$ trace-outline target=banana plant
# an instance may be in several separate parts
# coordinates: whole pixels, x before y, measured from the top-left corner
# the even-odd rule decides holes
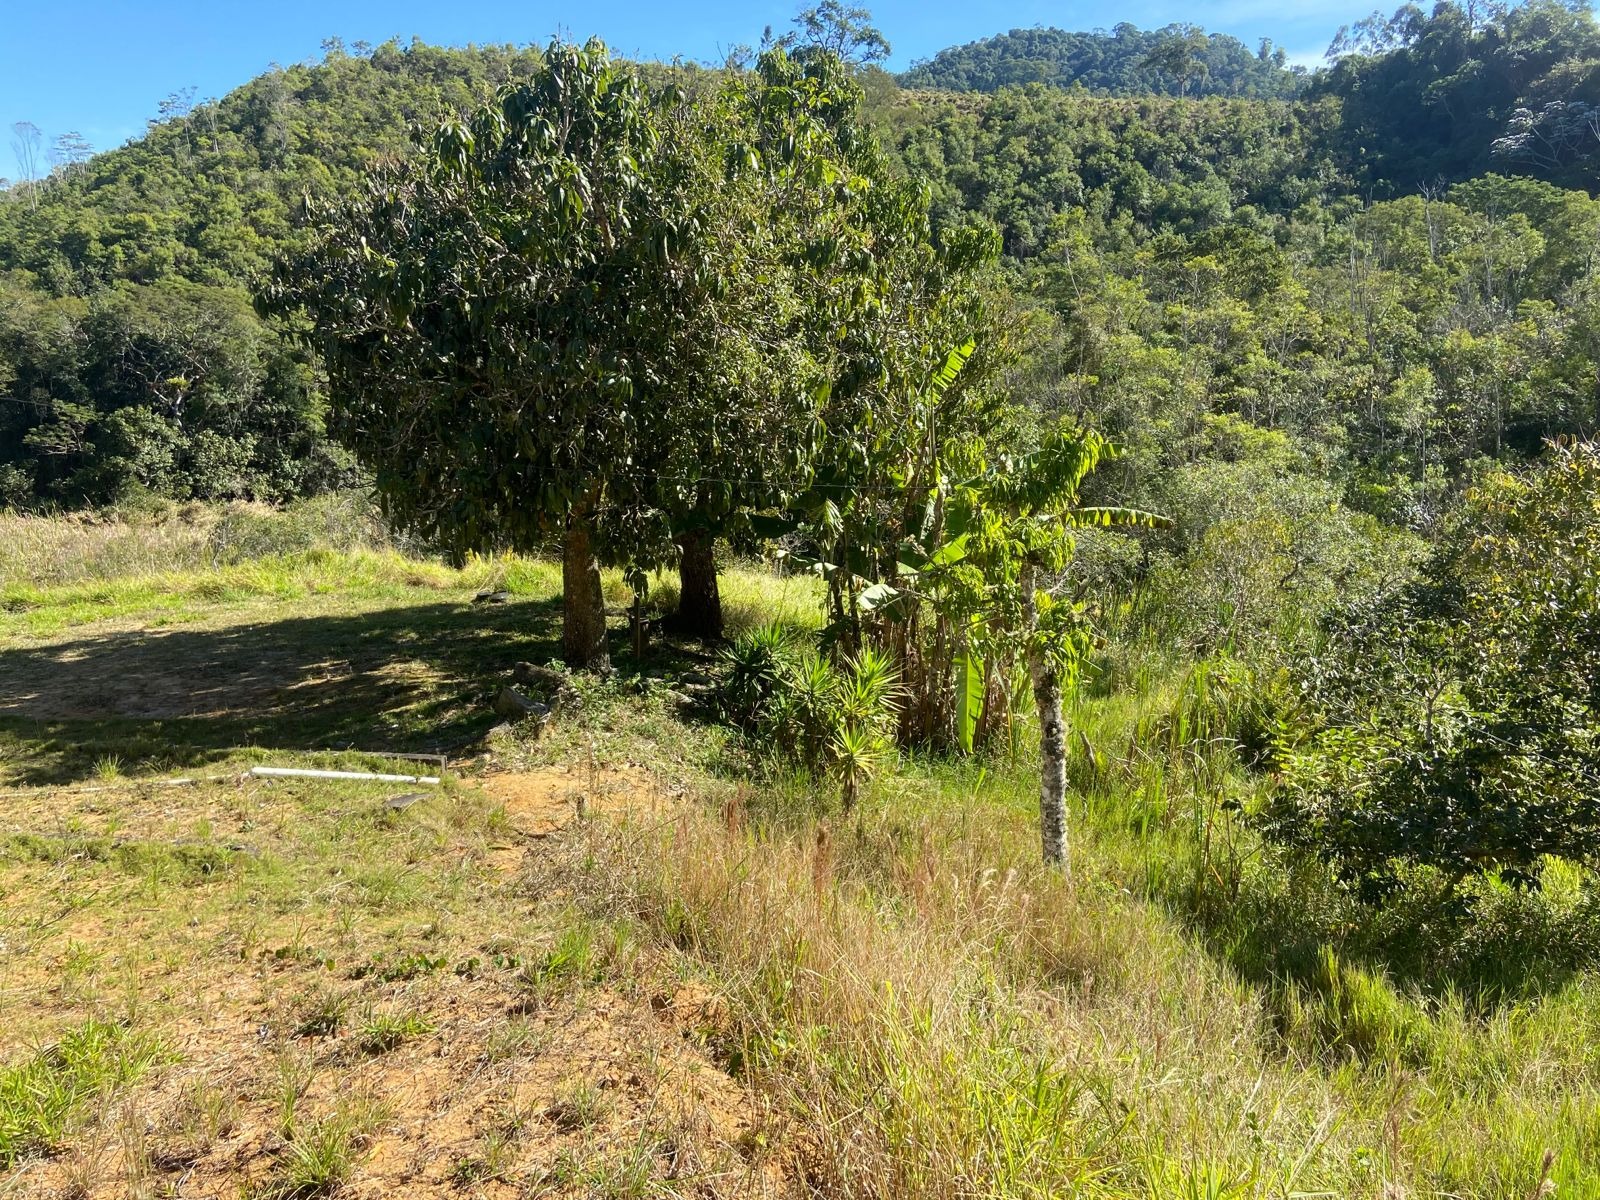
[[[1095,432],[1065,424],[1048,435],[1034,453],[1001,461],[964,490],[963,504],[953,516],[952,527],[964,533],[982,527],[987,537],[986,571],[987,595],[1002,628],[1010,629],[1027,666],[1039,723],[1041,770],[1040,799],[1042,852],[1045,862],[1067,867],[1068,837],[1065,792],[1066,730],[1062,702],[1076,685],[1095,640],[1083,605],[1052,593],[1042,583],[1065,567],[1075,549],[1074,530],[1089,527],[1164,525],[1165,518],[1139,509],[1082,505],[1079,500],[1082,483],[1099,464],[1117,453],[1117,447]]]

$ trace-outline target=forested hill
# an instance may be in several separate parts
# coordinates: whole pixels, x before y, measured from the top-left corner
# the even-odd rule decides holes
[[[1517,171],[1593,190],[1600,161],[1600,29],[1587,1],[1535,0],[1521,5],[1440,3],[1429,14],[1409,3],[1387,19],[1377,15],[1341,31],[1331,47],[1334,64],[1314,80],[1313,92],[1338,99],[1343,107],[1338,149],[1373,192],[1395,194],[1440,182],[1461,180],[1490,169]]]
[[[1030,387],[1149,451],[1143,461],[1160,470],[1210,444],[1194,440],[1205,419],[1240,416],[1286,436],[1344,495],[1381,516],[1407,520],[1436,511],[1455,471],[1477,455],[1522,452],[1600,412],[1600,288],[1593,271],[1600,210],[1591,198],[1600,156],[1600,37],[1593,15],[1553,0],[1473,16],[1450,2],[1341,32],[1337,63],[1290,99],[1220,94],[1227,70],[1164,59],[1189,72],[1182,88],[1158,78],[1136,97],[972,75],[957,90],[899,86],[883,71],[862,72],[871,123],[902,168],[927,184],[937,228],[985,221],[998,228],[1018,302],[1033,309],[1041,347],[1018,367]],[[77,506],[133,494],[280,499],[352,479],[347,458],[325,435],[319,365],[251,310],[251,283],[295,238],[300,196],[348,194],[370,162],[408,147],[408,125],[462,109],[537,64],[538,51],[497,48],[440,49],[416,43],[348,51],[332,43],[322,61],[269,72],[217,102],[166,105],[169,116],[131,144],[0,191],[0,504]],[[1195,54],[1230,54],[1224,39],[1118,29],[1114,35],[1066,35],[1105,72],[1142,70],[1177,37]],[[1299,85],[1270,52],[1249,70]],[[1122,50],[1119,68],[1108,46],[1154,38],[1157,45]],[[1049,43],[1039,30],[1009,44]]]
[[[362,170],[382,155],[406,149],[410,123],[435,121],[442,113],[462,110],[537,62],[537,52],[506,47],[437,48],[415,41],[406,48],[391,42],[356,55],[331,42],[322,62],[273,69],[219,100],[191,107],[177,98],[165,106],[170,119],[153,123],[145,136],[87,161],[60,167],[44,183],[18,185],[0,203],[0,270],[24,269],[53,294],[83,294],[116,279],[152,283],[175,276],[205,284],[238,285],[264,266],[279,243],[291,235],[293,207],[303,193],[334,195],[350,190]]]
[[[1285,53],[1264,40],[1256,52],[1229,35],[1209,35],[1191,26],[1175,25],[1146,31],[1124,22],[1110,32],[1070,32],[1054,28],[1015,29],[1004,34],[944,50],[900,76],[905,87],[987,92],[1027,83],[1083,87],[1093,92],[1114,95],[1213,95],[1284,99],[1297,93],[1305,83],[1305,71],[1287,66]]]

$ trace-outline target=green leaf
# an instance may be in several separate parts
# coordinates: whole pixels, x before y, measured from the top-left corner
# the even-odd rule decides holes
[[[766,514],[752,513],[748,518],[752,533],[761,538],[776,540],[794,532],[800,527],[800,522],[792,518]]]
[[[934,375],[930,381],[930,387],[935,395],[942,395],[954,382],[975,351],[975,343],[969,340],[963,344],[950,351],[944,364]]]
[[[982,661],[974,652],[969,642],[962,649],[955,660],[956,682],[956,727],[959,744],[963,752],[971,753],[974,747],[976,727],[984,696],[984,670]]]
[[[899,591],[887,583],[877,583],[867,588],[860,594],[859,601],[860,606],[864,611],[871,612],[892,602],[900,596]]]
[[[928,567],[936,567],[952,565],[964,559],[966,555],[966,546],[971,534],[963,533],[946,543],[933,553],[928,562]]]
[[[1171,524],[1170,519],[1161,515],[1142,510],[1120,507],[1078,507],[1065,514],[1066,523],[1075,526],[1142,526],[1154,528],[1164,528]]]

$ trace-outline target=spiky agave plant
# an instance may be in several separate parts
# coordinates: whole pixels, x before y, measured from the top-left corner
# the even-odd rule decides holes
[[[892,751],[892,737],[901,691],[898,672],[888,655],[870,646],[846,661],[844,670],[838,673],[836,730],[829,742],[830,769],[840,783],[842,803],[846,811],[854,810],[862,785],[874,775]]]
[[[773,702],[783,685],[794,656],[793,635],[788,628],[776,620],[747,631],[723,655],[730,668],[722,688],[723,706],[728,718],[748,731],[770,720]]]
[[[828,659],[814,651],[807,651],[796,660],[788,673],[782,700],[785,715],[776,732],[803,760],[807,768],[815,772],[823,768],[830,753],[830,744],[840,725],[841,710],[840,699],[845,679]]]

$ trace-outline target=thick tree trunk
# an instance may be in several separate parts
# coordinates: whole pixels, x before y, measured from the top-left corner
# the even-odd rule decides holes
[[[563,548],[563,657],[569,667],[605,673],[610,669],[604,602],[599,564],[595,555],[592,511],[588,502],[582,502],[569,514]]]
[[[1024,568],[1022,580],[1025,625],[1029,636],[1027,652],[1028,664],[1039,721],[1041,761],[1040,806],[1043,858],[1048,863],[1067,867],[1067,831],[1065,763],[1066,757],[1066,734],[1060,673],[1036,638],[1037,618],[1035,603],[1036,570],[1030,565]]]
[[[723,617],[714,552],[714,537],[710,530],[694,529],[680,535],[680,596],[677,621],[683,633],[709,640],[721,639],[724,631]]]

